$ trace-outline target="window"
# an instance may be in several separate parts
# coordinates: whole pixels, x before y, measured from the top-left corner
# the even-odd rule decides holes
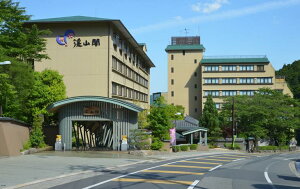
[[[118,85],[118,96],[122,96],[122,86]]]
[[[112,95],[117,95],[117,84],[116,83],[112,83]]]
[[[117,59],[114,57],[112,57],[112,68],[116,70],[117,70],[117,66],[118,62],[117,64]]]
[[[235,78],[222,78],[222,84],[233,84],[237,83],[237,79]]]
[[[222,96],[233,96],[237,95],[237,91],[228,90],[226,91],[222,91]]]
[[[194,88],[197,88],[197,84],[196,85],[195,83]]]
[[[260,84],[271,84],[272,82],[272,77],[263,77],[261,78],[257,78],[257,83]]]
[[[257,65],[257,71],[264,71],[264,65]]]
[[[197,77],[197,72],[194,72],[194,77]]]
[[[185,50],[184,49],[182,53],[183,53],[184,56],[185,54]]]
[[[195,96],[195,101],[197,101],[197,96]]]
[[[219,78],[205,78],[204,81],[205,84],[219,84]]]
[[[209,96],[210,95],[214,97],[219,96],[219,91],[211,90],[213,91],[204,91],[204,96]]]
[[[216,105],[216,109],[221,109],[221,104],[219,103],[214,104]]]
[[[195,110],[196,113],[198,111],[196,107]]]
[[[219,71],[219,66],[205,66],[204,72],[205,71]]]
[[[171,91],[171,95],[173,98],[174,95],[174,91]]]
[[[225,65],[227,66],[222,66],[222,71],[236,71],[237,70],[237,66],[233,65]]]
[[[242,84],[249,84],[254,83],[254,78],[239,78],[239,83]]]
[[[171,57],[171,60],[174,60],[174,55],[172,53]]]
[[[239,95],[242,95],[253,96],[255,91],[251,90],[241,90],[243,91],[239,91]]]
[[[197,63],[197,59],[194,59],[194,63],[196,64]]]
[[[254,66],[252,65],[240,65],[239,68],[240,71],[254,71]]]
[[[171,67],[171,73],[174,73],[174,69],[175,68]]]
[[[174,79],[171,79],[171,85],[174,85]]]

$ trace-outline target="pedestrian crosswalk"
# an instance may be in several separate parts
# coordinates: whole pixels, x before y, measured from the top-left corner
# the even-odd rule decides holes
[[[213,171],[221,166],[221,165],[246,158],[251,157],[251,156],[243,154],[229,154],[220,154],[197,157],[176,161],[169,163],[157,166],[140,171],[121,178],[113,179],[112,181],[122,185],[122,188],[143,188],[144,184],[149,188],[149,184],[155,184],[156,188],[186,188],[194,183],[195,180],[201,180],[201,177],[206,174],[210,171]],[[135,183],[127,185],[121,183]],[[168,187],[167,185],[172,185],[172,187]],[[161,187],[156,187],[159,185]]]

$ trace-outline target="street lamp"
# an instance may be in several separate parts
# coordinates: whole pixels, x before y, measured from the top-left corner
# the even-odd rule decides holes
[[[0,65],[9,65],[12,63],[9,61],[3,61],[5,62],[0,62]],[[3,112],[1,103],[0,105],[0,116],[2,116]]]

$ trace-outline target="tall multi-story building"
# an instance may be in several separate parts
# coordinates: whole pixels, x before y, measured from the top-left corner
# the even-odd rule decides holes
[[[279,90],[286,94],[293,96],[284,79],[285,78],[276,78],[274,69],[266,56],[234,56],[212,57],[207,57],[203,56],[205,49],[200,42],[200,36],[195,37],[172,37],[171,45],[167,46],[166,51],[168,54],[168,103],[176,105],[181,105],[185,107],[185,113],[195,118],[199,118],[205,102],[208,95],[212,95],[214,101],[218,109],[221,108],[223,101],[223,97],[239,95],[252,95],[261,88],[269,88]]]
[[[27,25],[35,24],[41,29],[49,29],[52,33],[46,36],[43,36],[46,41],[46,52],[50,58],[34,63],[34,70],[39,71],[50,69],[56,70],[63,75],[68,97],[81,96],[101,96],[111,98],[116,98],[131,102],[137,102],[141,107],[145,108],[149,107],[150,68],[155,66],[146,53],[147,49],[145,43],[138,43],[129,32],[120,20],[116,20],[92,17],[76,16],[70,17],[52,18],[46,19],[32,20],[25,23]]]
[[[205,49],[201,43],[200,45],[200,37],[172,37],[172,44],[167,46],[166,51],[168,54],[168,98],[167,100],[169,104],[182,105],[185,109],[185,113],[197,119],[201,112],[201,68],[199,65],[200,60],[202,59],[203,53]]]

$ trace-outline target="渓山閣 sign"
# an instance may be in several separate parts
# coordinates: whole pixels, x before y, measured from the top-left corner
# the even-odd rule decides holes
[[[67,47],[71,40],[72,43],[73,41],[73,48],[78,47],[93,46],[95,47],[100,46],[100,40],[99,38],[95,38],[90,40],[86,40],[79,38],[78,39],[75,35],[75,32],[73,30],[69,29],[70,30],[67,30],[63,36],[61,35],[60,35],[56,37],[56,41],[59,45]]]
[[[94,115],[100,115],[100,108],[96,106],[91,106],[89,107],[84,107],[83,111],[83,115],[91,116]]]

